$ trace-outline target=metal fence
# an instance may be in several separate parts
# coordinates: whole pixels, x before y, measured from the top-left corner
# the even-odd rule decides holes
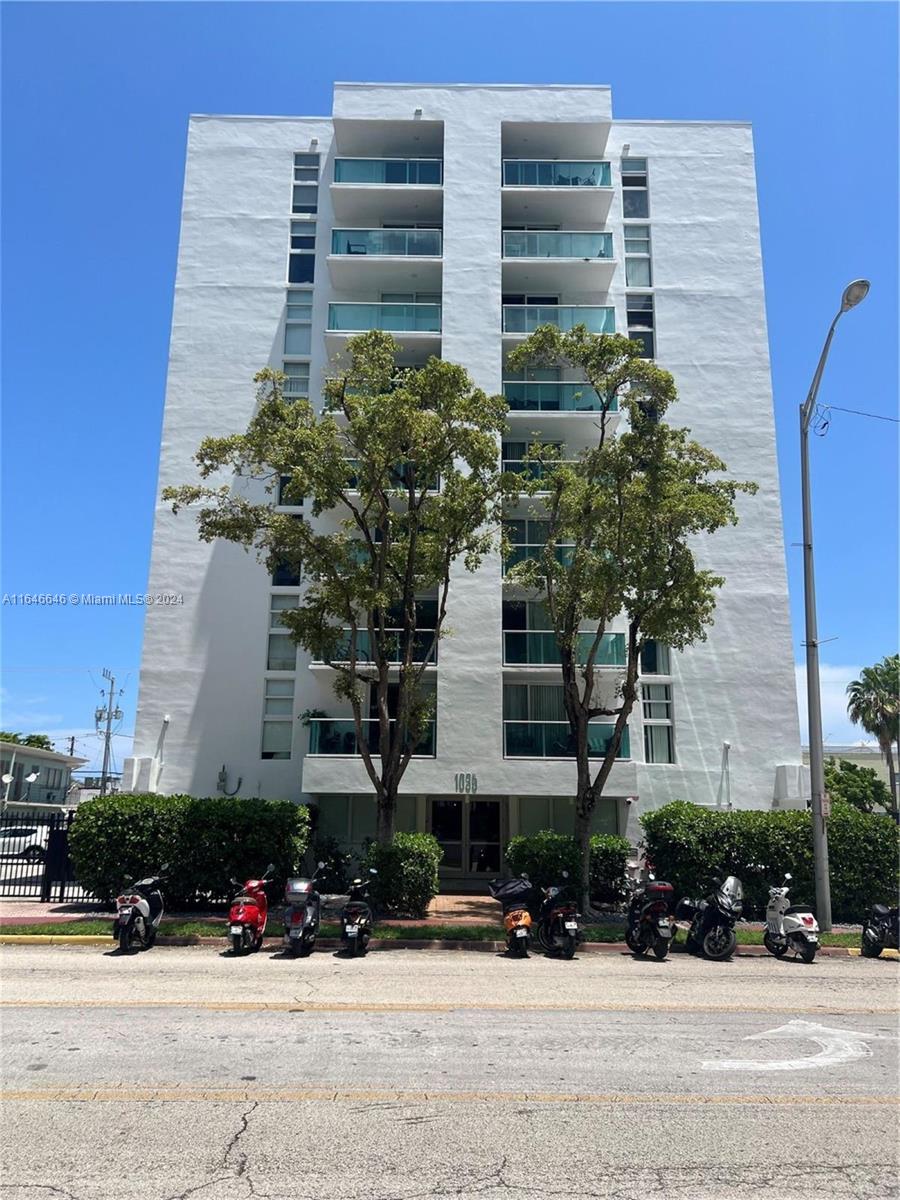
[[[74,813],[44,810],[8,809],[0,814],[0,898],[18,898],[60,902],[85,898],[85,892],[76,881],[68,850],[68,834]]]

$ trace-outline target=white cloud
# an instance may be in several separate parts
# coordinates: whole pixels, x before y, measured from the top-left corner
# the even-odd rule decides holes
[[[861,668],[855,665],[845,666],[820,663],[820,685],[823,738],[825,745],[850,745],[858,743],[872,744],[872,739],[861,727],[852,723],[847,714],[846,688],[851,681],[858,678]],[[806,665],[798,663],[795,667],[796,683],[802,743],[808,745],[807,701],[806,688]]]

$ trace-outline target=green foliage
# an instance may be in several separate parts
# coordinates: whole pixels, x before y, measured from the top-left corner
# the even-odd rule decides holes
[[[890,780],[890,807],[896,814],[898,810],[897,781],[897,766],[894,759],[895,748],[900,748],[900,654],[886,657],[874,666],[863,669],[859,679],[848,684],[848,713],[852,721],[874,736],[888,765]]]
[[[432,834],[423,833],[396,832],[390,843],[370,843],[361,865],[363,873],[374,867],[379,873],[374,877],[370,891],[379,914],[391,913],[397,916],[422,917],[439,889],[438,869],[443,853],[437,840]]]
[[[346,892],[351,876],[351,856],[343,850],[339,839],[329,836],[318,836],[313,847],[313,858],[316,863],[324,862],[325,866],[317,872],[317,887],[321,894],[342,894]]]
[[[194,508],[201,540],[225,539],[254,550],[271,571],[280,564],[303,570],[304,587],[298,607],[283,614],[283,622],[297,642],[332,668],[335,695],[350,705],[357,723],[359,750],[378,801],[378,839],[389,841],[400,780],[432,714],[433,697],[423,685],[425,661],[415,653],[418,597],[435,595],[434,641],[442,634],[451,564],[461,558],[467,570],[475,570],[497,535],[503,491],[497,460],[497,438],[505,429],[506,402],[475,387],[463,367],[434,357],[418,370],[397,364],[398,345],[388,332],[374,331],[349,339],[346,360],[324,386],[324,408],[311,400],[284,397],[285,375],[267,368],[257,374],[258,406],[246,432],[204,440],[195,457],[202,481],[230,476],[257,481],[271,498],[253,503],[244,486],[188,484],[163,491],[176,513],[184,504]],[[286,480],[286,498],[307,501],[303,515],[278,512],[273,501],[281,478]],[[365,724],[367,689],[376,697],[378,745],[370,747],[375,727]],[[318,518],[332,512],[336,519],[324,525]],[[398,684],[389,709],[389,684]]]
[[[642,816],[647,855],[659,878],[672,882],[677,895],[703,895],[710,890],[710,876],[721,872],[737,874],[744,886],[746,916],[765,913],[769,885],[780,884],[785,873],[792,874],[791,901],[815,905],[811,820],[808,812],[714,811],[678,800]],[[888,817],[860,812],[845,803],[833,804],[828,830],[833,919],[840,921],[859,921],[872,902],[896,903],[900,841],[897,824]]]
[[[52,743],[47,734],[35,733],[24,735],[19,733],[0,731],[0,742],[4,742],[39,749],[53,751]]]
[[[135,880],[152,873],[168,863],[165,892],[169,905],[190,903],[203,898],[219,899],[229,894],[232,875],[242,883],[247,877],[260,876],[271,861],[275,866],[274,879],[281,881],[300,865],[308,839],[308,810],[289,802],[223,797],[196,799],[185,795],[117,794],[88,800],[77,808],[68,839],[77,878],[87,892],[106,902],[115,897],[128,875]]]
[[[577,841],[573,836],[545,830],[532,835],[520,835],[511,839],[506,848],[505,857],[508,870],[514,875],[525,873],[536,887],[559,886],[563,879],[563,870],[568,871],[571,882],[579,894],[582,887],[581,856]],[[590,895],[600,902],[614,902],[624,894],[626,863],[630,847],[626,839],[611,835],[594,834],[590,840]]]
[[[890,812],[891,804],[890,792],[886,783],[880,778],[875,770],[844,759],[838,760],[832,757],[825,762],[824,777],[826,790],[832,801],[843,801],[862,812],[870,813],[878,809]]]

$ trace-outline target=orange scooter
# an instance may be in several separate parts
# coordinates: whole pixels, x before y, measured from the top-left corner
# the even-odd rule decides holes
[[[490,894],[501,903],[503,913],[508,953],[512,956],[527,957],[532,923],[532,919],[528,904],[533,892],[533,887],[527,875],[524,874],[517,878],[490,881],[489,886]]]

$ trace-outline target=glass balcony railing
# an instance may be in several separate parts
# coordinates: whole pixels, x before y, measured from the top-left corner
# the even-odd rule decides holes
[[[553,324],[563,331],[568,331],[583,323],[591,333],[615,333],[615,309],[611,306],[514,305],[503,305],[503,329],[504,333],[529,334],[543,324]]]
[[[412,635],[412,661],[417,664],[422,662],[437,663],[437,643],[434,639],[434,630],[418,629]],[[385,630],[387,659],[389,664],[399,664],[403,659],[403,631],[398,629]],[[370,662],[375,661],[369,652],[371,644],[368,630],[359,630],[357,636],[357,662]],[[336,647],[332,661],[337,662],[348,662],[350,657],[350,630],[346,629],[342,631],[342,638]],[[314,660],[319,663],[324,660]]]
[[[578,382],[509,380],[503,382],[503,393],[512,411],[577,412],[599,412],[602,408],[600,397],[590,385]],[[618,411],[617,397],[613,397],[607,411]]]
[[[345,256],[440,257],[442,252],[442,234],[440,230],[413,229],[334,229],[332,235],[331,254]]]
[[[606,232],[525,231],[503,231],[503,258],[594,259],[611,260],[613,256],[612,233]]]
[[[504,630],[503,634],[504,644],[504,665],[545,665],[560,666],[561,660],[555,634],[551,631]],[[621,633],[610,633],[603,635],[595,660],[596,666],[625,666],[625,635]],[[583,664],[586,660],[594,640],[594,633],[586,632],[578,635],[576,647],[578,664]]]
[[[312,718],[309,723],[310,734],[309,755],[355,755],[359,753],[355,724],[353,719],[327,718]],[[432,719],[426,732],[414,748],[414,757],[435,757],[436,735],[435,723]],[[378,720],[368,719],[363,721],[366,739],[373,754],[379,754],[380,728]]]
[[[503,186],[544,187],[611,187],[611,170],[609,161],[503,160]]]
[[[520,563],[529,560],[541,560],[545,547],[544,543],[531,544],[525,543],[513,545],[503,561],[503,573]],[[573,545],[557,545],[553,551],[557,562],[566,567],[571,566],[574,547]]]
[[[504,748],[506,757],[539,758],[575,758],[574,736],[567,721],[547,721],[543,722],[504,720]],[[606,753],[614,731],[614,725],[591,722],[588,727],[589,756],[602,758]],[[629,729],[625,727],[616,757],[620,759],[630,759]]]
[[[441,329],[441,306],[436,304],[396,303],[330,303],[329,308],[328,330],[333,331],[362,332],[375,329],[398,332],[430,332],[439,333]]]
[[[350,184],[426,185],[439,186],[442,182],[442,159],[404,159],[336,158],[334,165],[334,183]]]
[[[539,480],[549,476],[557,465],[572,465],[578,460],[566,459],[560,459],[544,462],[534,460],[502,459],[502,471],[519,475],[530,480]]]

